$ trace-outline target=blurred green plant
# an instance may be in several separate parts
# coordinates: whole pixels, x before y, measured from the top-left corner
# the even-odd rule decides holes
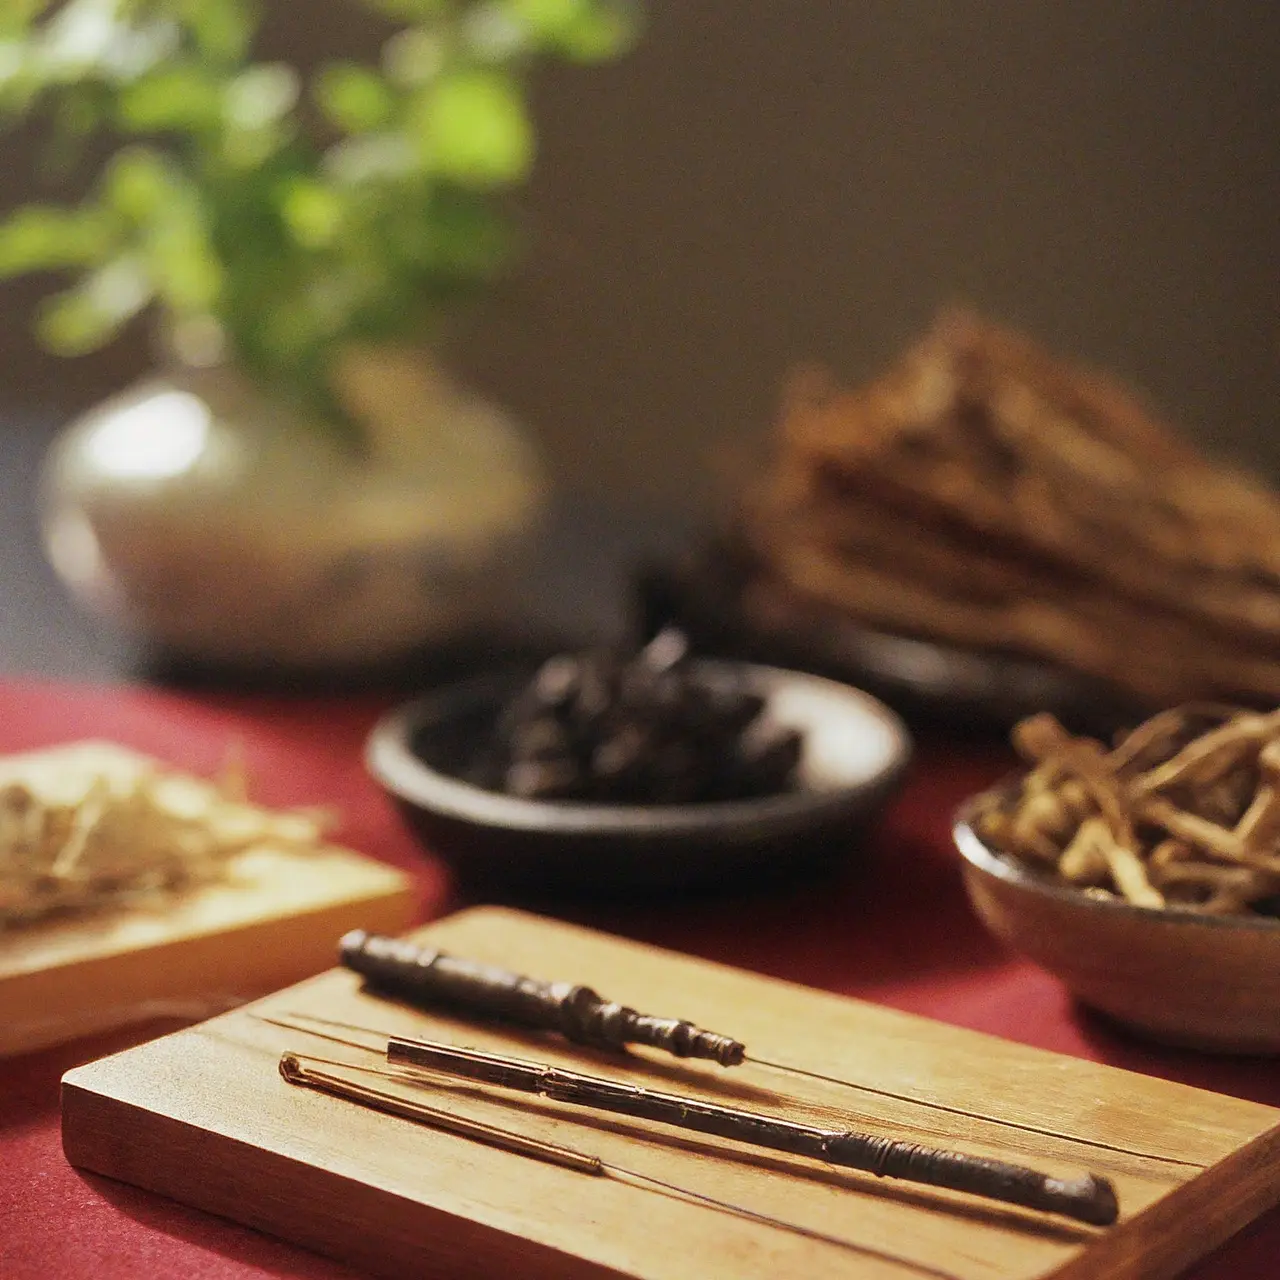
[[[52,122],[52,159],[68,167],[100,133],[119,141],[84,200],[74,207],[27,204],[0,223],[0,277],[52,270],[72,275],[70,286],[44,300],[35,323],[43,344],[71,356],[102,346],[138,313],[153,305],[179,352],[225,351],[256,379],[302,395],[333,418],[342,416],[324,376],[338,344],[426,336],[444,313],[490,279],[512,250],[513,234],[500,195],[528,176],[536,144],[526,96],[526,71],[538,56],[593,63],[624,52],[636,35],[637,11],[629,0],[361,0],[392,30],[377,65],[334,60],[305,76],[289,63],[254,58],[261,13],[254,0],[4,0],[0,5],[0,115],[14,121],[41,112]]]

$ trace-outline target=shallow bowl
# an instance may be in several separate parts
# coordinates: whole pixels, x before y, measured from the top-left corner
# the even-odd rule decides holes
[[[529,671],[495,675],[444,688],[395,709],[376,725],[367,743],[366,762],[371,773],[393,797],[411,828],[430,851],[446,861],[463,884],[483,891],[553,896],[646,893],[700,887],[749,889],[763,878],[849,857],[856,851],[860,828],[888,794],[910,758],[910,740],[900,719],[876,699],[848,686],[814,676],[750,664],[699,661],[698,670],[709,681],[740,679],[766,699],[766,714],[777,723],[799,729],[805,741],[795,790],[756,799],[653,806],[521,799],[471,785],[464,776],[491,739],[502,708],[528,679]]]
[[[995,936],[1060,979],[1079,1001],[1162,1043],[1223,1052],[1280,1054],[1280,919],[1253,915],[1214,916],[1187,910],[1149,908],[1094,896],[1061,884],[988,847],[972,824],[983,796],[963,805],[953,826],[968,895],[976,911]]]

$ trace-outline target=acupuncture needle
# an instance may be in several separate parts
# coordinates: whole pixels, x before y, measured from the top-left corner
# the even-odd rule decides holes
[[[743,1042],[682,1020],[647,1014],[607,999],[582,984],[545,981],[399,939],[354,929],[339,942],[340,962],[365,978],[373,993],[393,996],[424,1012],[436,1007],[463,1015],[478,1015],[532,1029],[557,1032],[569,1041],[615,1052],[637,1043],[683,1058],[711,1060],[726,1068],[745,1064],[911,1104],[1028,1133],[1047,1136],[1145,1160],[1193,1169],[1204,1169],[1203,1163],[1147,1152],[1038,1125],[985,1115],[971,1110],[749,1054]]]
[[[279,1073],[288,1084],[307,1087],[350,1102],[507,1151],[595,1177],[608,1177],[624,1183],[631,1180],[642,1189],[686,1199],[725,1213],[942,1280],[962,1280],[956,1274],[812,1228],[646,1174],[560,1144],[450,1112],[404,1096],[372,1088],[315,1067],[339,1067],[393,1081],[402,1078],[390,1071],[288,1052],[279,1061]]]
[[[477,1082],[595,1110],[630,1117],[817,1160],[830,1165],[911,1183],[929,1185],[1066,1217],[1095,1226],[1109,1226],[1117,1220],[1119,1210],[1114,1187],[1107,1178],[1089,1172],[1076,1178],[1061,1178],[1008,1162],[852,1130],[830,1129],[686,1095],[666,1093],[610,1078],[573,1071],[500,1053],[488,1052],[429,1040],[390,1036],[384,1050],[320,1032],[315,1035],[372,1053],[384,1053],[387,1065],[410,1067],[438,1075]],[[307,1028],[255,1015],[291,1030],[307,1033]]]

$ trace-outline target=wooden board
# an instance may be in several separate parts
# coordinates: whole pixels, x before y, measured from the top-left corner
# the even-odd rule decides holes
[[[348,927],[399,930],[411,923],[416,903],[409,876],[338,846],[305,853],[263,844],[230,860],[225,881],[181,895],[159,909],[120,909],[0,931],[0,1057],[28,1051],[130,1022],[166,1017],[192,1017],[190,1009],[222,1009],[324,969],[333,963],[336,938]],[[102,767],[126,773],[148,765],[146,758],[110,743],[83,743],[0,761],[0,779],[21,778],[62,767]]]
[[[910,1095],[905,1102],[772,1073],[757,1065],[726,1070],[652,1055],[628,1062],[559,1043],[421,1014],[364,995],[354,974],[334,970],[238,1011],[70,1072],[63,1081],[63,1141],[70,1162],[244,1222],[388,1276],[593,1278],[620,1275],[658,1280],[815,1275],[891,1280],[927,1275],[969,1280],[1105,1280],[1170,1277],[1280,1199],[1280,1110],[1049,1053],[505,910],[478,907],[419,931],[432,945],[543,977],[578,980],[639,1009],[682,1016],[743,1039],[756,1054]],[[900,1260],[842,1249],[670,1196],[544,1164],[289,1085],[277,1075],[278,1055],[291,1050],[368,1066],[370,1056],[255,1020],[251,1010],[278,1016],[295,1011],[486,1047],[757,1107],[1002,1158],[1070,1176],[1087,1168],[1114,1178],[1123,1210],[1118,1226],[1101,1230],[939,1191],[837,1170],[619,1117],[592,1117],[564,1105],[467,1086],[432,1091],[434,1104],[598,1155],[607,1161],[832,1234]],[[977,1112],[972,1119],[924,1105],[931,1102]]]

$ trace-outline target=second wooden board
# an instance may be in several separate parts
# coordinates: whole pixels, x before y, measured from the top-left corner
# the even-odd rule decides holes
[[[56,916],[0,933],[0,1057],[22,1053],[126,1024],[168,1017],[190,1018],[244,1001],[327,967],[333,956],[333,938],[345,928],[402,929],[413,919],[417,904],[411,879],[401,871],[330,843],[302,849],[264,837],[229,858],[219,879],[149,901]],[[0,759],[0,786],[17,781],[64,799],[84,793],[95,779],[113,779],[126,789],[136,778],[167,769],[159,763],[112,743],[88,742]],[[182,778],[199,799],[215,790],[205,780]]]
[[[863,1089],[797,1081],[757,1067],[722,1068],[649,1056],[622,1059],[401,1008],[364,994],[354,974],[334,970],[238,1011],[70,1072],[63,1082],[64,1147],[71,1162],[269,1231],[388,1276],[642,1277],[663,1280],[815,1274],[885,1280],[915,1275],[964,1280],[1166,1280],[1280,1199],[1280,1112],[1263,1106],[1044,1052],[509,911],[479,908],[438,923],[416,935],[431,945],[543,977],[582,981],[639,1009],[680,1016],[741,1038],[759,1056],[842,1076]],[[1001,1159],[1067,1177],[1091,1170],[1115,1182],[1123,1213],[1117,1226],[1103,1229],[687,1134],[640,1120],[588,1115],[565,1104],[501,1095],[486,1087],[431,1088],[431,1105],[589,1153],[647,1176],[848,1242],[842,1247],[728,1213],[680,1194],[586,1176],[290,1086],[276,1070],[281,1053],[296,1051],[341,1061],[353,1080],[376,1058],[257,1020],[254,1016],[303,1013],[514,1054],[771,1112]]]

